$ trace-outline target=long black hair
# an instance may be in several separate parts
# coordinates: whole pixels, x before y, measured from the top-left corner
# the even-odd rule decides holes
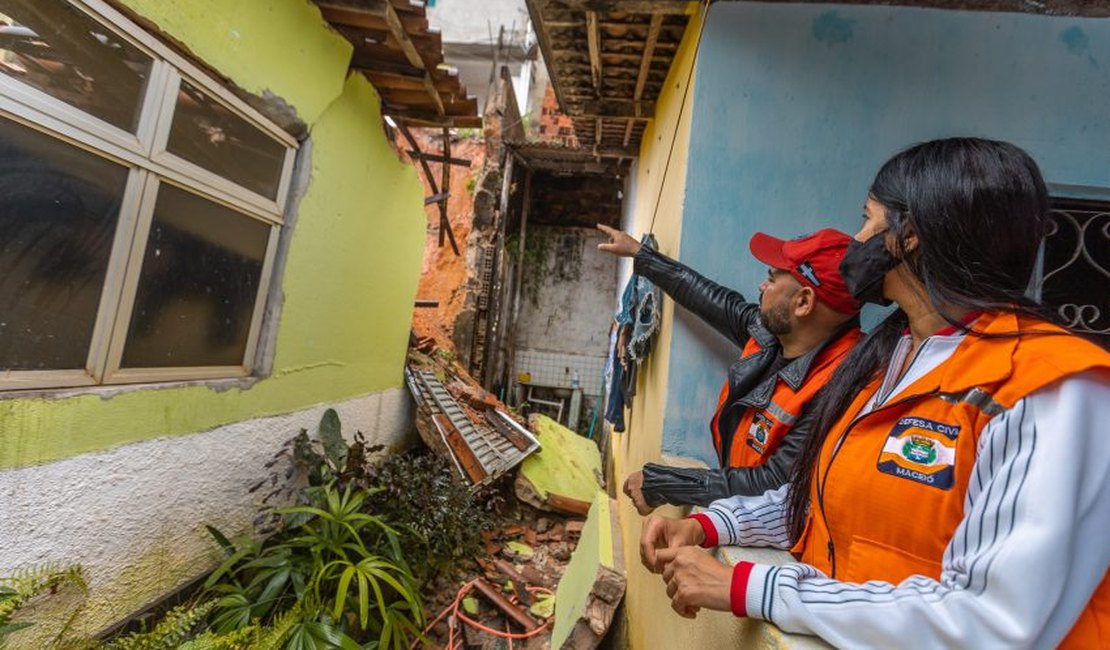
[[[1019,313],[1054,322],[1058,319],[1026,293],[1047,226],[1048,195],[1038,165],[1025,151],[1010,143],[974,138],[952,138],[920,143],[892,157],[879,171],[868,194],[882,205],[894,243],[894,254],[921,283],[931,304],[945,320],[973,335],[984,335],[966,328],[946,310]],[[814,401],[816,423],[792,469],[789,522],[792,538],[797,540],[804,529],[812,482],[825,436],[868,382],[882,374],[908,321],[905,312],[895,310],[855,347]],[[916,235],[919,245],[909,252],[904,244],[911,233]]]

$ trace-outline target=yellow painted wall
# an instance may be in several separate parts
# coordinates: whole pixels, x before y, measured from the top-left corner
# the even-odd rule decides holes
[[[681,240],[691,126],[693,87],[682,106],[688,78],[693,85],[697,77],[691,75],[701,23],[699,17],[692,17],[656,106],[656,115],[642,139],[633,200],[636,207],[629,230],[634,234],[653,231],[664,254],[681,259],[679,244]],[[795,648],[799,639],[758,621],[741,621],[730,613],[702,611],[694,621],[679,617],[671,608],[662,578],[649,572],[640,564],[638,543],[642,520],[625,495],[619,494],[618,507],[628,581],[622,629],[631,650],[700,647],[745,648]],[[613,433],[611,439],[616,483],[621,486],[626,475],[649,462],[660,462],[675,303],[668,299],[663,302],[661,330],[650,356],[639,371],[637,393],[623,433]],[[683,510],[665,505],[655,513],[666,516],[683,516]]]
[[[124,4],[239,86],[255,94],[271,93],[288,103],[309,127],[311,142],[311,179],[298,210],[282,283],[284,294],[272,376],[247,389],[214,390],[203,386],[125,391],[109,398],[93,393],[63,398],[0,399],[0,469],[37,464],[159,436],[186,434],[241,420],[280,413],[399,386],[425,233],[423,190],[413,168],[397,160],[384,136],[377,93],[361,76],[346,77],[352,47],[323,21],[316,6],[303,0],[166,2],[162,0],[124,0]]]
[[[691,19],[656,105],[656,114],[643,135],[634,185],[634,215],[629,230],[635,236],[650,231],[654,233],[663,254],[679,258],[693,94],[692,87],[682,107],[687,84],[696,82],[691,75],[701,21],[696,16]],[[628,473],[660,458],[674,307],[668,298],[663,304],[660,334],[648,358],[639,370],[637,393],[626,421],[626,432],[612,434],[611,441],[616,483],[620,485]],[[647,650],[669,647],[692,647],[688,628],[694,627],[671,611],[661,579],[645,570],[639,562],[638,542],[641,518],[623,494],[619,497],[619,515],[625,554],[628,583],[625,599],[629,648]],[[706,647],[720,645],[720,638],[704,637]]]

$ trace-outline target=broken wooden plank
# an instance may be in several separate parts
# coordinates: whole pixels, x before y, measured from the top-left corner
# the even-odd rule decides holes
[[[439,202],[440,222],[439,247],[443,247],[445,234],[449,242],[456,257],[461,254],[450,223],[448,213],[448,206],[446,201]],[[444,193],[450,193],[450,177],[451,169],[449,164],[441,164],[441,182],[440,187]],[[443,158],[450,161],[450,142],[451,136],[449,128],[443,126],[442,133]]]
[[[411,158],[421,157],[429,162],[441,163],[446,162],[452,165],[470,167],[473,161],[466,159],[454,158],[452,157],[448,158],[441,154],[433,154],[419,151],[409,150],[407,152]]]
[[[450,223],[446,216],[446,200],[436,201],[440,208],[440,245],[442,248],[445,231],[449,236],[452,247],[456,255],[460,254]],[[423,169],[425,177],[432,192],[433,198],[440,194],[440,189],[437,185],[428,161],[422,156],[418,156],[417,159]],[[420,147],[408,127],[402,122],[397,122],[397,129],[407,141],[411,150],[420,153]],[[445,144],[445,152],[449,155],[449,145]],[[450,169],[448,165],[443,165],[445,171]],[[448,188],[443,188],[445,194],[449,193]],[[445,177],[449,182],[449,170]],[[449,132],[444,127],[444,133]],[[430,204],[426,200],[425,205]]]
[[[392,118],[396,121],[405,121],[411,126],[434,127],[477,128],[482,127],[482,118],[478,116],[455,114],[444,116],[439,116],[434,113],[401,106],[383,106],[383,114]],[[476,103],[476,100],[468,99],[468,102]]]
[[[595,92],[600,92],[601,87],[602,65],[600,57],[600,35],[598,27],[598,13],[595,11],[586,11],[587,35],[587,42],[588,54],[590,62],[592,81]]]
[[[384,8],[384,18],[394,39],[398,44],[410,64],[414,67],[424,69],[423,84],[432,99],[438,114],[444,116],[446,112],[442,100],[427,71],[427,64],[417,50],[396,11],[390,2],[386,2]]]
[[[503,596],[500,591],[481,578],[474,580],[474,587],[488,600],[514,622],[524,628],[525,631],[532,631],[539,627],[538,623],[530,616]]]

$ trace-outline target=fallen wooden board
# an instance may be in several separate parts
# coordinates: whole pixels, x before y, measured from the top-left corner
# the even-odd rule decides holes
[[[515,483],[515,490],[519,499],[537,508],[557,511],[584,516],[598,491],[602,486],[600,453],[595,443],[560,425],[546,416],[539,415],[530,418],[529,424],[542,448],[523,461]]]
[[[563,650],[592,650],[599,645],[611,625],[615,612],[625,593],[626,581],[620,529],[616,511],[616,501],[609,499],[607,494],[599,490],[590,509],[580,540],[557,588],[551,647]]]

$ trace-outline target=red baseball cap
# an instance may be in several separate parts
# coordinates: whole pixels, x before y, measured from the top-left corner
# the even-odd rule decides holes
[[[829,228],[791,240],[779,239],[763,233],[755,233],[750,240],[750,249],[753,256],[769,266],[787,271],[802,284],[813,289],[818,299],[841,313],[851,314],[859,311],[859,303],[849,292],[839,271],[839,266],[852,238],[845,233]]]

